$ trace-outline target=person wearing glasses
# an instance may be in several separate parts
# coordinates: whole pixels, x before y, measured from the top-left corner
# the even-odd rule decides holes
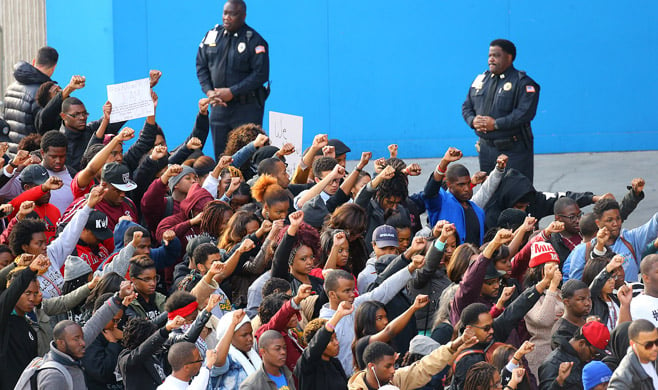
[[[578,329],[568,342],[559,346],[550,353],[539,368],[539,390],[558,389],[583,389],[582,374],[583,367],[589,362],[603,354],[610,354],[606,350],[610,337],[610,332],[605,325],[597,321],[590,321]]]
[[[127,319],[136,318],[144,318],[152,321],[165,310],[164,306],[167,297],[155,290],[160,278],[156,271],[156,267],[154,261],[145,255],[135,257],[130,260],[129,273],[130,279],[134,284],[138,297],[129,306],[125,311],[125,315]]]
[[[80,160],[86,149],[92,136],[101,126],[106,127],[105,134],[116,134],[119,130],[126,122],[125,121],[110,123],[110,119],[111,103],[106,102],[103,108],[103,116],[101,119],[87,123],[89,113],[81,100],[75,97],[69,97],[63,101],[60,116],[62,119],[62,124],[60,130],[66,137],[68,141],[66,160],[68,164],[76,170],[80,170]]]
[[[649,321],[644,319],[640,319],[632,322],[628,330],[630,341],[630,347],[627,353],[613,373],[607,389],[619,389],[648,390],[658,389],[658,377],[655,364],[658,354],[658,329]]]
[[[195,344],[190,342],[181,342],[173,345],[169,350],[167,357],[168,361],[171,366],[173,371],[157,389],[160,390],[179,390],[190,389],[201,390],[207,388],[210,375],[210,370],[215,362],[215,351],[212,349],[206,352],[206,366],[203,365],[204,360]]]

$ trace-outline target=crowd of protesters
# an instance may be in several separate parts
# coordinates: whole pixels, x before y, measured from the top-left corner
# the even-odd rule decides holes
[[[354,152],[342,141],[317,133],[291,176],[286,161],[294,146],[273,147],[260,125],[245,124],[231,130],[222,154],[208,157],[202,153],[209,131],[208,109],[214,98],[201,98],[188,138],[180,145],[167,145],[167,135],[182,129],[160,128],[155,114],[147,118],[140,132],[109,121],[113,105],[105,103],[102,117],[91,122],[85,104],[73,95],[88,81],[77,75],[62,89],[50,79],[59,58],[55,49],[42,47],[32,68],[43,75],[39,88],[23,91],[24,104],[9,116],[18,123],[7,142],[0,143],[0,190],[2,219],[0,249],[0,389],[98,389],[460,389],[657,389],[658,313],[658,213],[640,227],[621,226],[645,196],[643,178],[611,180],[610,190],[629,184],[625,198],[587,192],[541,192],[521,172],[507,167],[508,156],[500,155],[493,171],[472,173],[460,162],[462,151],[449,146],[433,172],[421,172],[420,165],[399,159],[396,145],[389,146],[389,157],[371,161],[372,151]],[[409,175],[428,177],[423,191],[409,194]],[[157,114],[159,71],[150,71],[152,98]],[[346,170],[347,154],[359,158],[354,170]],[[542,218],[553,219],[545,229],[537,229]],[[593,204],[591,214],[580,209]]]

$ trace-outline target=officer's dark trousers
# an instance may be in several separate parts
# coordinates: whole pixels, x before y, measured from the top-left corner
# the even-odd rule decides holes
[[[254,123],[262,126],[263,114],[263,108],[256,102],[249,102],[244,104],[232,101],[228,103],[228,107],[215,106],[211,107],[210,122],[214,151],[214,158],[217,159],[223,152],[226,146],[228,133],[233,129],[241,125],[248,123]]]
[[[492,141],[481,138],[479,142],[480,146],[479,158],[480,170],[489,173],[495,168],[497,158],[501,154],[506,154],[509,158],[507,167],[516,169],[529,178],[531,182],[533,181],[534,167],[534,148],[532,139],[528,146],[520,139],[511,143],[502,150],[496,147]]]

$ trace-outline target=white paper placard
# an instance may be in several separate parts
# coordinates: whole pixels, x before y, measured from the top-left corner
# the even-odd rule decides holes
[[[110,117],[110,123],[112,123],[150,116],[154,114],[154,106],[150,90],[150,78],[141,79],[112,85],[107,85],[108,100],[112,103],[112,111]]]
[[[301,163],[302,155],[303,117],[294,115],[269,111],[269,136],[271,145],[281,148],[286,143],[292,143],[295,148],[295,153],[285,156],[288,166],[287,170],[291,177],[295,171],[296,167]]]

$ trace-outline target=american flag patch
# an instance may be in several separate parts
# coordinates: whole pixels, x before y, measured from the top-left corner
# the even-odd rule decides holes
[[[526,88],[526,92],[528,93],[532,93],[536,92],[534,86],[530,85],[527,85]]]
[[[255,47],[255,53],[258,54],[265,53],[266,51],[265,47],[262,45],[260,45]]]

